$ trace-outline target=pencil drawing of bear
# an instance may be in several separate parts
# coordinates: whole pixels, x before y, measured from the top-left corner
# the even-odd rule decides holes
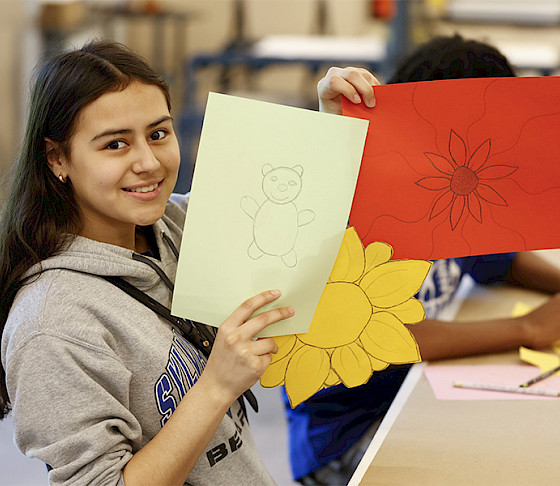
[[[262,166],[262,187],[266,200],[261,204],[248,196],[244,196],[241,200],[241,208],[247,215],[253,219],[253,240],[248,249],[248,255],[255,260],[261,258],[264,254],[272,256],[280,257],[286,266],[293,267],[297,264],[297,256],[294,249],[300,227],[311,223],[315,217],[315,213],[309,209],[298,211],[294,201],[302,190],[302,183],[303,167],[298,165],[291,167],[274,167],[268,163]]]

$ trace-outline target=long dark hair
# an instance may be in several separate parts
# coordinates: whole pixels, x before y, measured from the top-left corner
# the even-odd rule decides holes
[[[22,279],[30,267],[62,251],[75,235],[79,233],[82,223],[70,180],[65,184],[58,180],[48,166],[46,150],[46,138],[58,143],[62,152],[66,157],[70,157],[70,143],[80,111],[87,105],[108,92],[122,90],[133,80],[159,87],[164,94],[170,109],[170,99],[168,87],[163,79],[149,67],[146,61],[121,44],[107,41],[93,41],[79,49],[58,54],[43,61],[36,70],[31,94],[28,121],[19,157],[13,170],[11,189],[4,206],[0,223],[0,335],[4,329],[10,309],[16,294],[23,284]],[[11,410],[6,385],[5,369],[1,366],[0,387],[0,420]]]

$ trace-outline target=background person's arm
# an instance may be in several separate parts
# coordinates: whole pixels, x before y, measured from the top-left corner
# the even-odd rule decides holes
[[[485,320],[470,322],[446,322],[428,319],[409,327],[418,342],[422,357],[426,360],[446,358],[479,353],[501,351],[523,346],[539,349],[551,346],[555,341],[560,340],[560,293],[560,271],[558,267],[533,252],[520,252],[515,255],[509,271],[504,280],[509,285],[555,294],[546,302],[526,315],[518,317],[505,316],[501,319]]]

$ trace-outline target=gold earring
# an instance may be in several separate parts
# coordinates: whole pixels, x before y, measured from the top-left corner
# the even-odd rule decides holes
[[[62,182],[60,183],[65,183],[66,181],[66,179],[61,173],[58,177],[58,179]]]

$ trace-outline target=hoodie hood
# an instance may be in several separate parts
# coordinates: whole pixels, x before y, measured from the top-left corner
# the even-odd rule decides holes
[[[51,269],[67,269],[102,276],[118,276],[124,278],[139,289],[147,291],[159,282],[161,271],[169,278],[170,282],[174,282],[177,265],[177,254],[181,239],[184,220],[184,208],[188,199],[184,196],[179,201],[182,205],[172,201],[168,203],[165,215],[152,226],[155,236],[161,260],[140,255],[129,249],[114,245],[100,242],[81,236],[72,237],[70,244],[64,251],[35,265],[26,273],[25,277],[31,277]]]

